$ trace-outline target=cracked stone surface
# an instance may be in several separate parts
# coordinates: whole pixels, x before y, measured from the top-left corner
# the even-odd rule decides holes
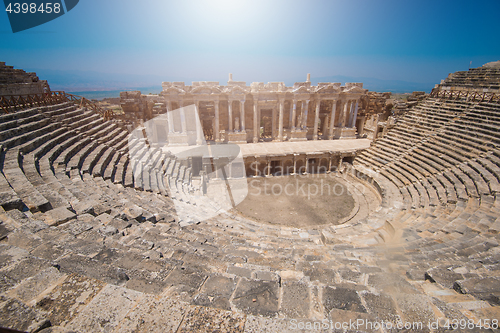
[[[498,142],[500,123],[500,108],[497,103],[431,97],[422,100],[369,148],[355,153],[351,145],[369,145],[368,139],[257,143],[241,148],[252,163],[259,150],[275,164],[297,152],[296,160],[307,155],[311,160],[331,149],[334,164],[341,153],[344,159],[338,170],[329,173],[350,185],[364,185],[367,192],[357,195],[351,190],[358,212],[342,225],[326,224],[300,228],[285,224],[262,223],[228,208],[205,218],[219,208],[198,193],[192,173],[172,155],[168,156],[144,139],[133,138],[129,148],[129,133],[115,121],[102,121],[99,115],[69,102],[0,114],[0,326],[28,332],[299,332],[322,331],[313,325],[350,321],[419,322],[500,319],[500,225],[500,149],[490,142]],[[146,170],[140,181],[134,171],[132,157],[138,152]],[[451,80],[486,80],[466,71]],[[322,154],[314,163],[329,163]],[[376,332],[391,333],[398,330],[382,329]],[[350,332],[374,331],[369,329],[346,330]],[[324,328],[325,332],[344,331]]]

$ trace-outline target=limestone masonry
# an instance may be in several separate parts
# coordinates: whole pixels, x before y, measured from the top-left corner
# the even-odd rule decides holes
[[[255,143],[266,139],[274,141],[294,141],[323,138],[327,139],[340,138],[355,138],[358,110],[361,97],[366,91],[361,83],[348,83],[343,87],[338,83],[322,83],[312,87],[309,79],[305,82],[295,83],[293,87],[286,87],[283,82],[273,82],[266,84],[259,82],[254,82],[248,87],[245,82],[233,81],[231,73],[227,86],[220,86],[218,82],[193,82],[193,86],[186,86],[181,82],[162,82],[163,90],[161,94],[164,98],[168,111],[190,104],[197,105],[202,123],[203,130],[208,140],[233,142],[238,143],[251,142]],[[221,137],[221,130],[223,131],[227,138]],[[264,131],[259,131],[262,125]]]
[[[133,92],[122,92],[121,102],[125,115],[118,116],[65,92],[54,92],[35,75],[0,64],[0,331],[31,332],[379,332],[498,332],[500,305],[500,65],[496,62],[466,71],[451,74],[429,93],[415,92],[405,102],[389,101],[390,94],[369,92],[359,83],[321,83],[314,87],[308,80],[287,88],[283,83],[244,83],[231,80],[223,87],[216,82],[164,83],[162,94],[146,96]],[[257,221],[252,214],[264,214],[278,204],[276,196],[260,197],[260,207],[248,207],[244,216],[237,208],[252,181],[274,179],[293,186],[293,179],[301,178],[309,191],[320,182],[317,172],[343,186],[349,206],[337,223],[307,223],[338,209],[322,205],[323,196],[293,198],[296,205],[279,214],[296,220],[298,207],[307,212],[297,226]]]

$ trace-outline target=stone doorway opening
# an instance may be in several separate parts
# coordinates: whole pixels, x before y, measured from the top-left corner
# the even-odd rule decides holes
[[[272,136],[273,132],[272,127],[273,123],[272,114],[272,110],[264,109],[261,112],[260,134],[260,138],[264,141],[272,141]]]
[[[283,171],[281,165],[281,161],[279,160],[278,160],[271,161],[270,166],[271,166],[270,173],[270,174],[275,176],[279,176],[283,175]]]
[[[211,119],[203,119],[202,121],[203,133],[206,141],[214,141],[213,124],[213,120]]]

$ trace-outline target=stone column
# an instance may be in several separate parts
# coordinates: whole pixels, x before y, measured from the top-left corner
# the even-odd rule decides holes
[[[214,123],[214,134],[215,140],[217,143],[220,139],[219,126],[219,101],[218,99],[214,101],[215,120]]]
[[[303,111],[303,117],[301,126],[302,128],[306,128],[307,126],[307,120],[308,112],[309,100],[306,100],[305,103],[304,102],[303,103],[304,110]],[[305,107],[304,108],[304,103],[305,105]]]
[[[356,125],[357,116],[358,112],[359,100],[356,100],[354,112],[353,119],[351,125],[351,127],[355,127]]]
[[[260,127],[258,123],[258,101],[256,100],[254,100],[254,113],[253,122],[254,132],[253,143],[257,143],[259,140],[258,136]]]
[[[298,101],[298,105],[302,106],[301,107],[300,115],[298,112],[297,116],[296,125],[296,129],[299,130],[301,129],[303,119],[304,101]]]
[[[332,153],[330,150],[329,154],[330,152],[329,160],[329,164],[328,168],[327,173],[330,173],[331,172],[332,162]]]
[[[283,125],[284,107],[284,99],[280,99],[279,102],[279,126],[278,141],[283,141]]]
[[[258,177],[259,171],[259,163],[257,157],[255,157],[255,177]]]
[[[324,119],[323,127],[322,131],[323,135],[323,138],[326,138],[327,136],[328,125],[330,121],[329,120],[330,115],[326,115],[326,117]]]
[[[359,126],[356,126],[356,129],[359,136],[363,136],[364,132],[364,125],[366,120],[366,116],[362,116],[361,118],[360,116],[360,121]]]
[[[240,115],[241,127],[241,131],[244,133],[246,133],[245,126],[245,111],[244,106],[245,100],[241,100],[240,103]]]
[[[307,154],[305,157],[305,167],[304,174],[308,174],[308,168],[309,164],[308,159],[309,161]]]
[[[334,124],[334,120],[336,115],[336,109],[337,101],[335,100],[333,100],[332,110],[331,112],[330,125],[328,139],[331,140],[333,139]]]
[[[169,101],[167,103],[167,113],[168,127],[169,133],[173,133],[174,131],[174,124],[172,107],[172,103],[173,102]]]
[[[317,100],[316,105],[316,110],[314,123],[313,140],[317,140],[318,138],[318,134],[319,116],[321,100]]]
[[[293,174],[291,175],[296,175],[296,162],[297,162],[296,160],[297,154],[294,154],[293,161]]]
[[[267,169],[267,175],[265,176],[269,177],[271,174],[271,160],[272,159],[268,158]]]
[[[200,111],[200,106],[201,102],[199,101],[197,101],[196,106],[197,106],[196,113],[197,117],[195,117],[196,125],[196,135],[197,133],[196,144],[198,145],[202,145],[203,141],[203,129],[201,123]]]
[[[229,132],[232,132],[233,130],[232,111],[232,100],[228,100],[228,128]]]
[[[351,100],[350,105],[348,121],[346,124],[346,127],[352,127],[352,122],[354,114],[354,102],[355,101]]]
[[[294,99],[293,102],[292,109],[292,113],[291,130],[294,131],[295,129],[295,124],[296,112],[296,108],[297,100]]]
[[[334,124],[336,125],[333,126],[338,127],[339,127],[342,116],[343,104],[342,100],[341,99],[338,101],[339,107],[339,119],[336,124],[335,123],[334,121]]]
[[[272,140],[275,140],[277,135],[276,134],[276,125],[277,111],[276,106],[272,108],[271,118],[272,120],[271,122],[272,128],[271,132]]]
[[[341,121],[340,122],[340,127],[344,128],[345,127],[346,117],[348,110],[348,103],[349,105],[348,101],[345,101],[344,104],[344,108]]]
[[[183,134],[187,132],[186,120],[185,113],[183,106],[181,106],[180,110],[180,114],[181,124],[182,132]]]

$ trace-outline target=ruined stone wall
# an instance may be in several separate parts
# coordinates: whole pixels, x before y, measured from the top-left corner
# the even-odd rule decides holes
[[[0,62],[0,96],[15,95],[13,96],[32,94],[41,94],[50,91],[47,81],[43,80],[39,80],[35,73],[28,73],[20,69],[14,69],[13,66],[9,66],[5,65],[5,62]]]
[[[140,91],[124,91],[120,93],[120,106],[124,112],[124,116],[125,120],[135,121],[139,119],[146,120],[151,118],[147,118],[148,110],[148,103],[147,99],[142,96]]]
[[[360,114],[362,116],[367,116],[377,114],[385,114],[392,109],[392,101],[390,100],[391,96],[391,92],[383,92],[381,93],[377,92],[369,91],[366,95],[363,100],[363,108]]]

